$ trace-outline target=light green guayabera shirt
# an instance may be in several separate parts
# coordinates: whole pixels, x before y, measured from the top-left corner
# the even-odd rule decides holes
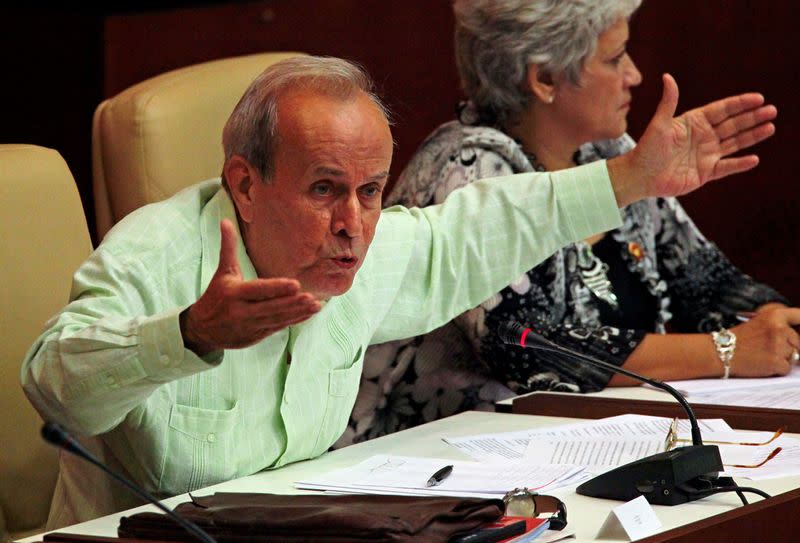
[[[25,391],[44,419],[59,422],[80,435],[82,441],[101,458],[159,496],[173,495],[323,454],[345,429],[357,393],[364,352],[369,344],[412,336],[435,328],[481,302],[564,245],[620,226],[620,215],[604,161],[555,173],[529,173],[478,182],[453,193],[443,205],[419,209],[391,208],[382,212],[372,244],[349,292],[331,299],[313,319],[275,334],[246,349],[230,350],[202,359],[183,347],[178,320],[179,312],[199,298],[217,268],[220,245],[219,223],[222,218],[236,219],[233,204],[217,179],[186,189],[170,199],[138,209],[117,225],[75,275],[70,304],[50,321],[26,357],[21,374]],[[60,474],[48,528],[59,527],[137,505],[137,499],[94,467],[62,452]],[[246,280],[257,276],[240,239],[238,257]]]

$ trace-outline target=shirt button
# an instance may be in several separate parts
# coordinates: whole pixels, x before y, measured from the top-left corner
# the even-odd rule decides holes
[[[284,404],[289,404],[289,399],[287,395],[285,395],[283,399]]]
[[[206,438],[208,442],[212,443],[216,441],[216,437],[214,433],[209,433]]]
[[[160,360],[161,362],[164,366],[168,366],[170,363],[170,359],[168,355],[165,354],[160,356]]]

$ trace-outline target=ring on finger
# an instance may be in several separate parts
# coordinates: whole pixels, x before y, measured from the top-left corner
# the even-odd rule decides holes
[[[799,350],[794,350],[791,355],[790,360],[795,363],[800,362],[800,352],[797,351]]]

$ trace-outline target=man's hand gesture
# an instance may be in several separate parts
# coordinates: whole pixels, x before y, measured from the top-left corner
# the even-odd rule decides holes
[[[642,198],[652,196],[678,196],[693,191],[709,181],[751,169],[758,164],[758,157],[754,155],[734,157],[729,156],[774,135],[775,127],[771,122],[777,115],[776,107],[764,104],[764,97],[757,93],[748,93],[719,100],[674,117],[678,101],[678,88],[674,79],[666,73],[663,77],[663,94],[655,114],[634,150],[608,163],[618,202],[622,206]]]
[[[196,302],[181,314],[180,323],[185,346],[201,356],[216,350],[247,347],[282,329],[310,318],[321,309],[321,304],[309,293],[300,292],[300,284],[296,279],[281,278],[259,279],[244,282],[237,258],[236,234],[232,223],[226,219],[220,223],[221,239],[220,257],[218,267],[205,292]]]

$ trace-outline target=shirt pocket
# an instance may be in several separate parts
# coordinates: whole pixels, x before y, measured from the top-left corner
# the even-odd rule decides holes
[[[238,442],[242,436],[236,435],[235,428],[242,428],[238,404],[235,400],[229,409],[209,409],[179,404],[173,404],[169,417],[169,427],[165,452],[164,468],[159,483],[159,491],[172,495],[182,493],[232,479],[239,475],[235,451],[244,444]]]
[[[351,366],[346,368],[328,370],[328,380],[327,393],[325,397],[325,409],[320,428],[313,449],[313,456],[318,456],[327,450],[343,433],[350,416],[358,390],[362,370],[364,349],[359,348]]]

